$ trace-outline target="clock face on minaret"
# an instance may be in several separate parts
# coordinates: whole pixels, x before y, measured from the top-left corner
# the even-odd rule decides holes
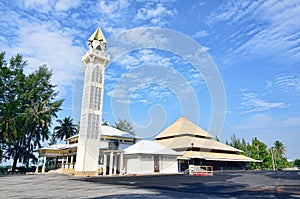
[[[102,115],[103,94],[104,86],[104,74],[105,68],[110,58],[106,51],[106,40],[100,28],[97,28],[95,32],[89,37],[88,42],[89,48],[82,58],[85,68],[84,83],[83,90],[82,103],[78,144],[75,171],[75,175],[97,175],[98,169],[99,149]]]

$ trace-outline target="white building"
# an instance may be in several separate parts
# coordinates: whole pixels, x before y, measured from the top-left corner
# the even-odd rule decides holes
[[[98,151],[99,155],[99,159],[97,167],[98,169],[98,174],[107,175],[122,174],[123,168],[123,149],[134,144],[136,141],[136,137],[128,133],[119,130],[110,126],[101,125],[100,131],[101,137]],[[78,144],[79,135],[78,134],[67,139],[68,144],[57,144],[45,147],[36,150],[34,151],[39,153],[39,158],[40,162],[43,162],[42,172],[45,172],[49,170],[57,170],[58,172],[74,174],[76,165],[78,162],[77,158]],[[36,172],[40,171],[37,168]]]
[[[177,152],[173,150],[154,141],[143,140],[125,149],[124,152],[125,170],[127,174],[145,174],[162,173],[166,174],[167,173],[177,173],[178,171],[177,157],[182,155],[182,153]]]

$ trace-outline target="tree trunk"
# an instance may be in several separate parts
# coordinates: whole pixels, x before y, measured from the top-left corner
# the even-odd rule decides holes
[[[19,157],[19,153],[16,153],[16,154],[13,159],[13,163],[12,170],[13,172],[16,171],[17,164]]]

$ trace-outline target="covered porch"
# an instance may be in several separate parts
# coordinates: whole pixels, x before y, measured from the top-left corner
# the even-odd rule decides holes
[[[75,174],[75,169],[77,149],[77,144],[69,144],[71,145],[63,144],[56,144],[58,145],[53,145],[49,147],[44,147],[35,151],[39,153],[38,161],[35,173],[44,173],[49,171],[53,171],[58,173],[71,174]],[[115,175],[120,174],[120,175],[124,174],[123,156],[123,152],[119,150],[100,150],[99,156],[98,175]]]

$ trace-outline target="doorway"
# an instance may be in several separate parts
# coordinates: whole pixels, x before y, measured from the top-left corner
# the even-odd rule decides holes
[[[159,156],[154,156],[154,172],[160,172],[160,165]]]

